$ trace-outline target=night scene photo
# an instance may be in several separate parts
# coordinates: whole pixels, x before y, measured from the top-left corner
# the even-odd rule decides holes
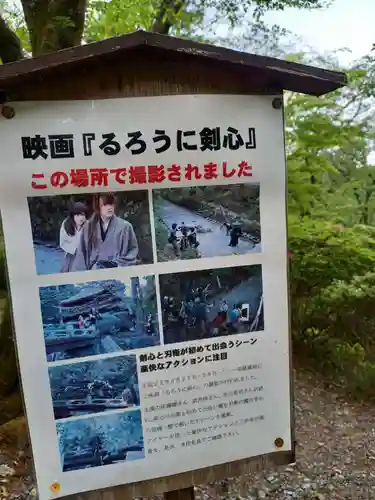
[[[64,196],[28,197],[37,274],[41,275],[98,269],[122,267],[153,263],[153,258],[148,191],[132,191],[130,192],[106,192],[95,194],[81,194]]]
[[[263,303],[262,272],[261,265],[252,265],[229,268],[211,269],[163,275],[159,276],[160,290],[162,301],[164,344],[195,340],[263,330]]]
[[[50,367],[49,374],[54,413],[56,419],[101,412],[117,409],[124,409],[139,405],[139,394],[136,355],[126,355],[124,356]]]
[[[261,251],[261,233],[259,203],[259,184],[235,184],[226,186],[211,186],[162,189],[153,191],[153,200],[157,253],[157,261],[164,261],[234,255]]]
[[[141,416],[140,410],[112,414],[58,422],[56,427],[59,441],[59,447],[63,472],[96,467],[129,461],[139,460],[145,458]]]
[[[148,347],[160,344],[156,297],[155,280],[153,276],[127,278],[129,279],[120,281],[116,280],[99,281],[77,284],[59,285],[43,287],[39,289],[46,352],[48,361],[54,361]]]

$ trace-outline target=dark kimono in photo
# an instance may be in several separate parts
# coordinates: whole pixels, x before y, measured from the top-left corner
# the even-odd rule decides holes
[[[80,271],[94,269],[121,267],[136,265],[139,251],[137,239],[133,227],[131,223],[115,215],[115,209],[116,199],[114,195],[110,193],[105,193],[97,196],[95,202],[95,209],[94,213],[83,228],[76,254],[72,267],[72,271]]]

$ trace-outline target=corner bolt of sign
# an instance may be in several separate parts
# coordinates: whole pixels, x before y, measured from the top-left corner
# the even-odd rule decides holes
[[[56,494],[60,492],[61,488],[61,486],[59,482],[58,481],[54,481],[50,486],[50,488],[51,492]]]
[[[279,110],[281,109],[283,105],[283,101],[282,97],[277,97],[272,100],[272,107],[277,110]]]
[[[4,118],[8,119],[12,119],[15,115],[15,111],[13,107],[9,106],[7,103],[7,97],[5,92],[1,90],[0,91],[0,106],[1,114]]]
[[[282,448],[284,445],[284,440],[280,437],[279,437],[275,439],[274,443],[275,447],[280,448]]]

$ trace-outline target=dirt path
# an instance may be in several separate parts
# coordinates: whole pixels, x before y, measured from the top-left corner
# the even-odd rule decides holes
[[[230,480],[223,486],[229,490],[225,493],[219,485],[203,490],[199,489],[202,499],[223,498],[255,500],[259,499],[286,500],[373,500],[375,496],[375,407],[370,407],[357,403],[348,403],[334,391],[324,387],[317,377],[299,373],[296,378],[295,388],[296,432],[297,448],[295,465],[237,480]]]
[[[245,499],[250,500],[262,499],[283,500],[373,500],[375,496],[375,407],[367,407],[363,404],[346,402],[332,390],[327,389],[314,377],[300,373],[296,378],[296,396],[297,464],[254,476],[229,481],[224,485],[200,486],[196,490],[198,500],[206,500],[227,498],[233,500]],[[8,439],[8,444],[0,443],[0,499],[19,500],[33,497],[34,492],[29,474],[30,467],[26,458],[28,454],[27,447],[22,450],[19,458],[15,443]],[[6,475],[6,467],[15,471],[16,476]]]

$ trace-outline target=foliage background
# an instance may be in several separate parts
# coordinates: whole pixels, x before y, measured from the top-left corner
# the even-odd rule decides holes
[[[280,27],[266,27],[261,20],[264,12],[272,9],[281,10],[287,7],[304,8],[321,8],[328,4],[325,0],[140,0],[22,0],[20,4],[3,3],[0,19],[0,58],[5,63],[31,55],[36,55],[141,29],[181,36],[328,68],[346,70],[349,80],[348,87],[319,98],[291,93],[285,94],[286,138],[287,148],[291,311],[295,359],[298,365],[311,366],[341,383],[356,397],[374,398],[375,376],[375,352],[374,345],[375,323],[373,308],[375,292],[375,170],[368,160],[374,148],[374,132],[375,60],[372,52],[347,68],[340,68],[335,54],[322,55],[304,51],[303,44]],[[5,306],[0,333],[0,423],[19,414],[21,407],[18,392],[18,380],[12,340],[11,316],[6,291],[3,248],[0,247],[0,281]],[[227,39],[221,39],[216,35],[218,23],[224,20],[231,27]],[[253,22],[244,26],[241,21],[247,13],[252,13]]]

